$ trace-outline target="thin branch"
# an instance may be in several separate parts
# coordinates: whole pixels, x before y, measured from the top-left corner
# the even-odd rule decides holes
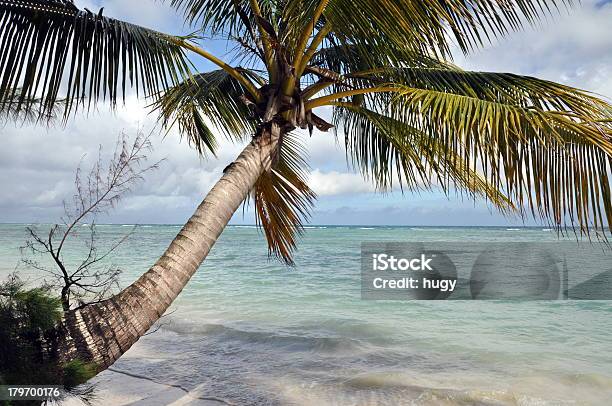
[[[162,328],[170,324],[170,322],[164,323],[161,322],[163,318],[170,316],[176,312],[176,310],[172,310],[172,311],[165,314],[161,316],[156,325],[154,329],[144,334],[143,336],[151,335],[157,332],[158,331]]]
[[[110,249],[106,251],[103,255],[97,256],[93,259],[87,262],[83,262],[71,276],[71,277],[75,275],[82,270],[91,266],[106,259],[109,255],[115,251],[129,238],[130,238],[133,233],[132,231],[124,236],[114,244],[112,245]]]
[[[118,277],[122,271],[111,267],[100,267],[101,263],[109,257],[132,234],[133,230],[112,244],[103,254],[99,254],[96,244],[96,216],[115,207],[117,203],[145,173],[158,167],[159,162],[152,165],[143,167],[142,162],[147,160],[146,151],[151,151],[150,135],[143,137],[140,133],[131,144],[127,142],[127,138],[123,135],[118,138],[113,156],[106,168],[102,161],[102,148],[99,149],[98,159],[86,177],[82,176],[81,164],[76,170],[75,179],[76,193],[73,197],[72,204],[64,203],[65,214],[62,218],[63,225],[54,225],[44,239],[32,228],[27,229],[30,238],[25,246],[32,254],[50,255],[55,265],[54,270],[46,269],[35,261],[27,258],[23,258],[23,263],[37,270],[49,272],[54,277],[57,289],[61,289],[62,305],[65,311],[71,309],[71,300],[82,302],[106,298],[113,289],[118,286]],[[90,221],[89,236],[85,242],[87,250],[79,264],[73,268],[63,260],[62,250],[69,239],[79,234],[76,230],[76,226],[86,219]],[[57,239],[60,244],[55,248]]]

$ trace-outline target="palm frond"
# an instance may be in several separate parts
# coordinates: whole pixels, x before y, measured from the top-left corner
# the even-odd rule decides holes
[[[315,36],[317,32],[323,28],[325,21],[320,19],[323,11],[332,0],[286,0],[282,5],[280,17],[279,35],[282,39],[283,48],[286,49],[293,59],[298,58],[306,48],[309,39]]]
[[[223,34],[233,36],[249,36],[256,31],[258,22],[250,0],[166,0],[173,7],[183,15],[187,23],[194,27],[215,34]],[[262,17],[276,30],[282,25],[287,26],[296,23],[299,18],[308,19],[308,11],[314,8],[312,4],[319,0],[256,0]]]
[[[171,88],[163,94],[155,104],[155,108],[159,113],[163,125],[168,128],[178,124],[181,134],[186,136],[191,144],[202,154],[208,151],[215,153],[217,143],[213,132],[206,124],[204,117],[214,125],[215,129],[228,138],[234,140],[240,140],[254,134],[257,122],[246,103],[246,89],[224,70],[217,70],[209,72],[198,74]]]
[[[505,35],[510,31],[519,29],[526,23],[534,23],[561,5],[572,5],[573,0],[407,0],[332,0],[325,12],[326,19],[331,22],[338,37],[344,37],[357,44],[383,52],[387,43],[407,49],[418,50],[424,49],[448,57],[451,53],[451,37],[465,53],[483,44],[492,37]]]
[[[350,162],[361,170],[365,177],[372,181],[379,190],[390,190],[396,177],[400,188],[410,190],[429,189],[437,183],[447,195],[453,188],[456,192],[463,193],[474,199],[478,197],[486,199],[503,213],[514,211],[514,205],[502,192],[491,185],[479,174],[466,165],[462,158],[448,146],[418,129],[393,118],[362,107],[346,103],[338,105],[335,110],[335,121],[337,132],[343,132]]]
[[[229,35],[238,35],[242,34],[252,26],[254,26],[254,19],[250,10],[248,0],[168,0],[169,4],[183,14],[187,23],[206,30],[214,34],[224,32]],[[248,16],[243,20],[241,14]],[[245,22],[249,25],[245,26]]]
[[[296,136],[290,133],[284,135],[279,153],[278,160],[273,166],[270,172],[264,173],[257,182],[252,192],[255,208],[257,223],[263,230],[267,240],[270,254],[282,260],[289,265],[293,264],[292,256],[296,246],[297,238],[303,231],[303,222],[309,217],[316,195],[309,187],[307,183],[307,175],[308,167],[304,158],[303,148]]]
[[[361,48],[353,44],[346,44],[340,43],[334,38],[330,38],[329,45],[321,48],[315,53],[311,61],[311,66],[321,67],[335,72],[340,75],[348,75],[363,71],[375,69],[390,70],[395,66],[418,68],[455,68],[452,64],[425,53],[414,52],[395,47],[390,43],[393,51],[391,55],[385,54],[375,54],[371,52],[364,53]]]
[[[154,94],[187,76],[189,65],[181,48],[173,42],[172,37],[155,31],[103,16],[101,9],[98,14],[80,10],[69,0],[0,0],[0,26],[2,31],[0,45],[0,102],[7,102],[17,97],[17,109],[29,109],[32,105],[28,101],[37,98],[42,99],[42,115],[47,114],[53,109],[61,91],[66,93],[64,115],[68,115],[78,106],[89,106],[97,100],[108,99],[112,106],[124,96],[128,85],[136,88],[137,93],[147,96]]]
[[[0,123],[7,121],[27,123],[37,123],[41,122],[45,124],[51,124],[60,117],[64,108],[65,100],[57,100],[53,108],[50,110],[43,111],[42,100],[39,98],[34,98],[27,100],[29,108],[19,108],[20,89],[15,90],[10,89],[6,90],[12,95],[11,98],[0,97]]]
[[[184,15],[186,22],[195,28],[216,35],[228,36],[236,41],[242,57],[247,57],[246,61],[255,62],[252,56],[257,56],[259,60],[265,62],[262,30],[270,40],[273,51],[284,55],[293,52],[298,38],[306,25],[312,21],[313,11],[321,0],[258,0],[254,3],[258,5],[260,16],[256,15],[253,8],[254,1],[244,0],[168,0],[171,6]]]
[[[415,127],[457,152],[467,165],[482,174],[493,187],[503,191],[524,213],[528,208],[534,216],[541,217],[560,227],[564,224],[579,225],[581,230],[588,233],[589,228],[601,229],[611,224],[612,212],[609,175],[612,161],[612,129],[605,121],[604,109],[598,102],[590,105],[583,99],[562,98],[551,102],[576,107],[575,111],[552,111],[529,105],[504,101],[483,100],[477,97],[425,89],[405,87],[394,101],[395,110],[394,115],[402,121]]]
[[[465,96],[487,101],[506,103],[526,108],[544,111],[570,112],[584,118],[589,117],[593,119],[608,117],[610,113],[610,106],[604,101],[585,91],[568,86],[532,77],[507,73],[466,71],[454,66],[440,63],[439,65],[402,67],[382,67],[368,72],[348,74],[347,78],[354,87],[373,86],[392,83],[407,87],[441,92]]]
[[[259,22],[249,0],[166,0],[173,7],[183,14],[187,23],[196,28],[214,35],[225,35],[235,38],[242,38],[256,46],[259,36],[257,29]],[[267,24],[271,24],[278,19],[279,9],[277,5],[281,1],[264,1],[258,0],[260,11]]]
[[[329,46],[323,47],[316,52],[306,69],[306,73],[314,76],[316,80],[330,84],[325,93],[335,93],[345,90],[374,86],[384,83],[397,81],[397,75],[403,77],[408,74],[402,74],[404,69],[408,72],[422,70],[426,72],[430,70],[459,70],[452,64],[427,54],[399,48],[388,45],[390,53],[372,52],[359,46],[348,44],[336,43],[336,39],[330,39]]]
[[[345,75],[343,85],[350,89],[341,95],[361,94],[363,88],[379,88],[382,92],[366,94],[358,102],[347,100],[334,103],[345,108],[336,110],[336,122],[353,131],[348,146],[361,164],[370,168],[380,187],[388,187],[390,172],[386,161],[397,162],[399,153],[377,139],[357,136],[373,134],[372,127],[381,132],[380,124],[376,127],[372,116],[366,117],[349,114],[351,105],[372,110],[424,134],[435,144],[442,146],[463,162],[463,167],[481,175],[489,186],[504,193],[523,215],[529,212],[536,217],[542,217],[557,226],[577,225],[587,234],[590,228],[600,230],[611,225],[612,209],[609,177],[612,159],[612,106],[588,93],[568,86],[529,77],[500,73],[464,72],[457,68],[421,67],[383,68],[374,71]],[[412,186],[416,177],[402,168]]]

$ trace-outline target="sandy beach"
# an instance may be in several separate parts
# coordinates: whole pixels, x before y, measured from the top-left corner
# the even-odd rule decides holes
[[[97,394],[98,401],[94,401],[94,405],[140,405],[144,406],[169,405],[180,406],[178,405],[208,406],[227,405],[229,403],[211,398],[207,398],[205,393],[200,393],[197,389],[193,391],[189,391],[181,387],[159,383],[144,377],[133,376],[117,370],[108,370],[99,375],[94,381],[99,387]]]
[[[231,405],[231,403],[212,397],[206,396],[205,392],[196,388],[190,391],[178,385],[169,385],[144,376],[134,374],[115,368],[109,368],[89,382],[95,387],[95,395],[92,405],[97,406],[113,405],[118,406],[163,406],[167,405],[178,406],[188,405],[193,406],[208,406]],[[146,352],[137,344],[125,354],[123,358],[135,358],[146,357]],[[79,399],[71,398],[61,403],[62,406],[80,406],[86,404]]]

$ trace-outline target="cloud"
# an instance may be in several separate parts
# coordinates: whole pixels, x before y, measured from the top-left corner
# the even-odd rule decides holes
[[[309,179],[309,186],[320,196],[332,196],[348,194],[352,194],[369,193],[374,191],[373,186],[368,182],[364,180],[362,176],[352,173],[342,173],[335,171],[324,173],[317,169],[311,172]]]
[[[7,125],[0,128],[2,143],[0,152],[0,222],[56,221],[62,210],[61,202],[74,194],[74,170],[83,158],[86,164],[95,157],[99,145],[103,144],[105,153],[109,153],[120,131],[134,136],[139,129],[150,131],[156,118],[148,114],[145,102],[137,101],[133,95],[113,113],[104,107],[88,115],[80,113],[63,127],[44,128],[27,125]],[[466,57],[458,55],[455,62],[468,69],[512,72],[539,77],[578,86],[612,98],[612,4],[583,0],[582,5],[546,21],[539,27],[512,34]],[[322,133],[315,131],[314,135],[304,137],[312,172],[310,179],[311,186],[320,196],[313,218],[313,223],[378,224],[506,224],[506,220],[489,212],[484,205],[470,205],[448,200],[439,194],[408,195],[407,199],[391,195],[373,195],[373,187],[359,175],[347,169],[343,140],[334,138],[333,133]],[[150,160],[167,159],[159,170],[150,174],[107,220],[126,223],[182,223],[187,219],[222,173],[223,168],[237,156],[244,146],[222,141],[218,159],[201,159],[174,130],[166,136],[159,129],[153,139],[155,150]],[[76,3],[97,12],[101,6],[105,7],[104,15],[120,18],[165,32],[178,33],[190,32],[175,11],[160,1],[83,0]],[[249,223],[253,222],[252,205],[243,219],[241,211],[233,221]],[[206,43],[219,55],[227,53],[222,43]],[[328,119],[332,112],[328,110],[320,114]]]
[[[113,215],[122,218],[136,215],[140,222],[157,222],[159,212],[170,210],[175,222],[186,219],[222,173],[223,168],[238,154],[242,146],[224,142],[217,159],[202,160],[174,130],[168,134],[154,126],[154,118],[148,116],[144,104],[132,98],[115,113],[105,108],[89,115],[81,114],[69,120],[65,127],[41,128],[37,126],[8,124],[0,129],[3,145],[0,151],[0,186],[4,192],[0,196],[0,221],[6,222],[55,221],[62,211],[62,201],[69,199],[74,193],[74,171],[81,161],[86,170],[97,157],[99,145],[103,146],[103,160],[107,160],[113,151],[114,144],[119,134],[124,133],[133,138],[139,131],[148,132],[153,131],[154,152],[150,156],[150,163],[165,159],[158,170],[148,174],[144,182],[136,186],[132,194],[128,196]],[[168,221],[168,211],[162,216]]]
[[[534,27],[528,27],[524,30],[513,33],[505,38],[498,39],[492,44],[465,57],[458,54],[456,62],[467,69],[510,72],[530,75],[579,87],[598,93],[612,99],[612,2],[601,3],[596,0],[585,0],[568,10],[562,9]]]
[[[407,199],[401,204],[394,202],[390,204],[385,204],[381,201],[376,204],[370,203],[369,207],[356,207],[352,205],[341,205],[332,209],[317,210],[313,218],[314,224],[373,225],[435,226],[469,226],[478,225],[482,226],[527,225],[535,225],[533,221],[528,220],[524,222],[520,218],[504,217],[495,213],[480,205],[474,206],[465,202],[451,201],[437,201],[433,205],[429,202],[412,199]]]

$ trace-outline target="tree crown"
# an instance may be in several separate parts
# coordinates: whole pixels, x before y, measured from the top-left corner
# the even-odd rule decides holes
[[[576,225],[582,234],[611,227],[612,211],[609,176],[612,159],[612,107],[588,92],[540,79],[507,73],[467,72],[449,62],[454,43],[464,53],[574,3],[570,0],[549,1],[539,0],[168,0],[197,32],[188,36],[171,36],[123,22],[87,10],[81,11],[69,0],[1,0],[0,23],[4,34],[0,41],[4,57],[0,65],[0,102],[17,110],[33,107],[32,99],[39,97],[43,113],[48,113],[64,89],[66,114],[101,99],[116,103],[130,85],[154,101],[153,105],[165,127],[177,126],[199,153],[216,152],[218,133],[233,140],[246,140],[274,121],[284,126],[277,161],[268,179],[257,184],[253,193],[259,218],[264,228],[272,252],[290,263],[295,237],[315,198],[307,183],[307,164],[295,129],[332,130],[344,138],[349,160],[382,191],[398,185],[407,191],[435,187],[484,198],[501,211],[541,217],[559,228]],[[222,60],[201,48],[203,34],[229,40],[235,45],[234,62]],[[217,65],[219,70],[195,74],[187,52],[201,56]],[[332,119],[316,114],[322,106],[333,109]],[[281,104],[272,117],[267,115],[271,101]]]

